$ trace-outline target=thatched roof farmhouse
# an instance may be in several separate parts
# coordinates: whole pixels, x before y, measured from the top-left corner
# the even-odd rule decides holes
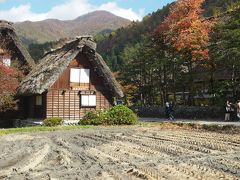
[[[102,58],[96,51],[96,44],[91,36],[87,36],[85,37],[78,37],[59,48],[46,53],[39,63],[26,77],[21,83],[18,90],[19,95],[25,98],[25,104],[31,105],[28,109],[32,110],[27,117],[35,118],[56,117],[62,117],[65,119],[73,119],[75,120],[81,118],[87,111],[104,109],[111,107],[114,103],[113,101],[114,97],[123,97],[123,93],[120,86],[113,76],[111,71]],[[39,114],[35,114],[37,113],[42,109],[44,110]]]

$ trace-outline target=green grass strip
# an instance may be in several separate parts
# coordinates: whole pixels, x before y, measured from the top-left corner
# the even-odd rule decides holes
[[[20,133],[25,132],[29,132],[46,131],[51,131],[66,130],[83,129],[89,128],[93,128],[95,126],[82,126],[78,125],[76,126],[62,126],[50,127],[38,126],[28,127],[16,128],[4,129],[0,129],[0,136],[8,134]]]
[[[204,124],[202,125],[195,123],[188,123],[168,122],[139,122],[135,125],[128,125],[128,127],[146,127],[148,128],[155,127],[170,128],[174,126],[176,127],[183,128],[187,128],[204,130],[218,132],[240,133],[239,127],[234,126],[230,125],[218,125],[212,124],[208,125]],[[100,126],[82,125],[78,125],[74,126],[58,126],[54,127],[36,126],[30,127],[16,128],[4,129],[0,129],[0,136],[8,134],[20,133],[27,132],[49,131],[69,130],[93,128],[98,127],[100,127],[104,128],[105,127],[123,127],[121,126]]]

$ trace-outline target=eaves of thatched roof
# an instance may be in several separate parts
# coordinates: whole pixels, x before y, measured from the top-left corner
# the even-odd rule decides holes
[[[76,39],[67,43],[60,48],[51,51],[45,54],[43,58],[40,62],[21,83],[17,92],[21,95],[26,95],[41,94],[47,91],[51,86],[58,78],[76,56],[80,53],[82,53],[86,55],[96,71],[98,75],[102,78],[104,83],[112,94],[114,96],[123,97],[123,93],[120,86],[116,80],[113,76],[111,71],[102,58],[96,51],[96,44],[91,37],[77,37]]]
[[[12,49],[9,49],[15,52],[17,51],[19,56],[21,56],[20,58],[27,63],[30,67],[34,67],[35,64],[33,59],[32,58],[29,54],[25,47],[22,45],[21,41],[17,35],[16,36],[15,30],[13,26],[13,23],[6,21],[0,20],[0,33],[4,32],[6,37],[11,39],[13,43],[13,45],[14,46],[8,47]]]

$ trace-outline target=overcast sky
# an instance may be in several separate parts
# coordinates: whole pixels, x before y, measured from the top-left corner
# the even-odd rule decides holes
[[[0,0],[0,19],[2,19],[15,22],[20,21],[27,21],[25,20],[37,21],[51,18],[63,20],[70,20],[87,13],[97,10],[105,10],[122,17],[132,20],[141,20],[143,16],[147,15],[147,14],[157,10],[165,5],[174,1],[175,0]]]

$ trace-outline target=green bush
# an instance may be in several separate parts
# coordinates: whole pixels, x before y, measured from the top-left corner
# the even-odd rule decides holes
[[[98,118],[98,116],[96,112],[87,112],[82,119],[81,118],[80,124],[85,125],[97,125],[101,124]]]
[[[63,119],[58,117],[50,117],[52,118],[48,118],[43,121],[43,125],[46,126],[52,127],[55,126],[62,125],[63,123]]]
[[[119,106],[115,106],[109,110],[109,115],[111,119],[113,122],[113,124],[120,125],[125,124],[127,125],[136,124],[138,120],[137,116],[136,116],[132,110],[127,107],[123,105],[117,105]]]
[[[109,115],[109,112],[107,111],[100,111],[96,114],[98,115],[98,119],[100,123],[100,124],[105,125],[113,125],[113,124]]]
[[[96,125],[107,124],[105,125],[109,124],[109,116],[107,111],[98,111],[96,112],[89,112],[85,114],[85,116],[81,119],[80,124],[83,125]]]
[[[86,113],[82,120],[80,122],[81,125],[121,125],[125,124],[128,125],[137,123],[138,120],[137,117],[132,110],[131,110],[125,106],[121,105],[117,105],[119,106],[116,106],[107,111],[103,111],[91,112]]]

